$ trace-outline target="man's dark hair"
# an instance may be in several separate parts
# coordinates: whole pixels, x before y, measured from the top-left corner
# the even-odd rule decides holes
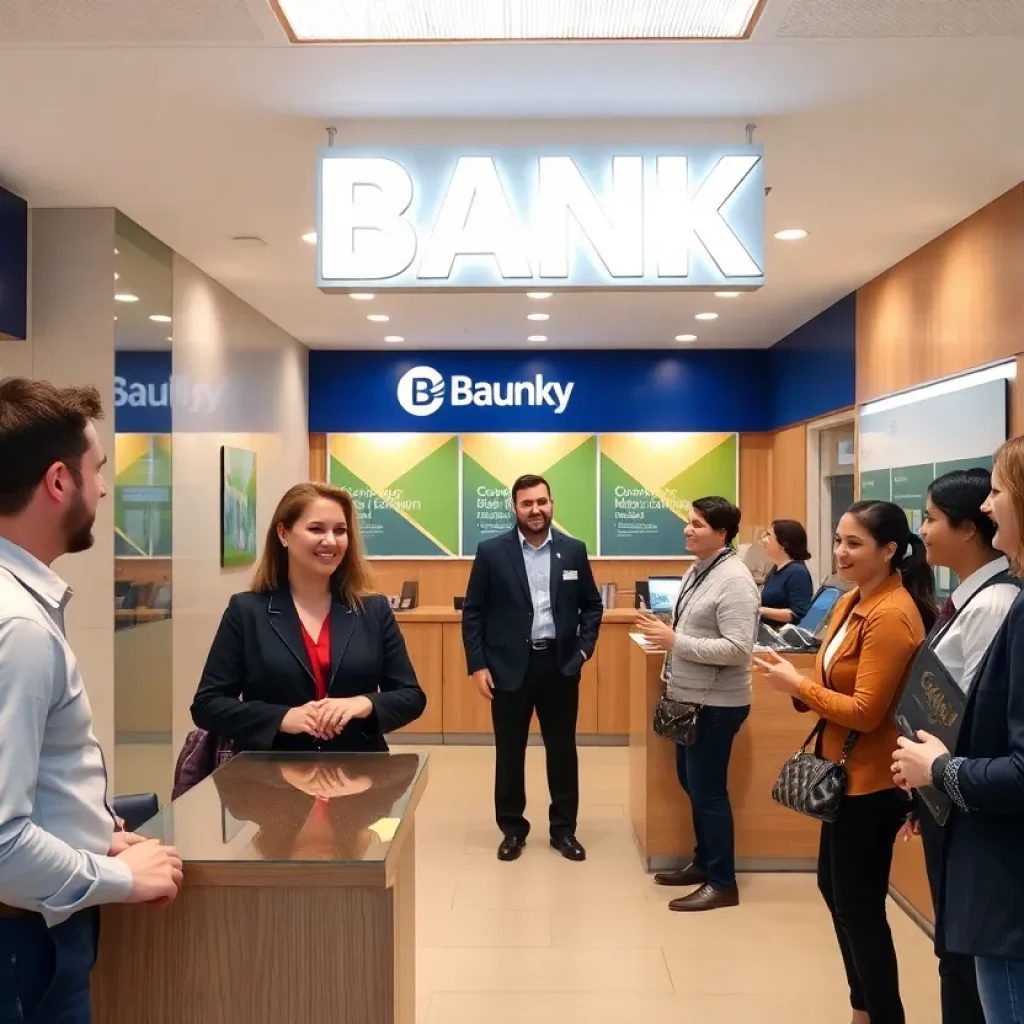
[[[81,458],[88,446],[84,431],[91,420],[102,418],[102,406],[99,392],[93,387],[57,387],[47,381],[9,377],[0,382],[0,516],[13,516],[24,510],[49,469],[56,463],[65,463],[76,478],[80,470]]]
[[[725,541],[727,545],[731,545],[737,536],[741,520],[741,512],[739,508],[727,499],[719,496],[711,496],[698,499],[691,503],[693,507],[714,531],[725,531],[726,536]]]
[[[551,489],[549,483],[544,477],[533,474],[526,474],[518,478],[512,486],[511,496],[513,507],[517,504],[518,493],[522,491],[534,488],[540,486],[547,488],[549,499],[551,495]]]

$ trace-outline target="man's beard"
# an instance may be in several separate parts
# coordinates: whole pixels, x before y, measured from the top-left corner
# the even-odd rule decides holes
[[[63,523],[65,538],[65,552],[71,554],[85,551],[92,547],[94,543],[93,529],[95,522],[95,513],[88,512],[80,490],[75,501],[65,514]]]
[[[531,535],[538,536],[542,535],[548,531],[551,525],[552,520],[551,516],[544,513],[539,514],[543,520],[542,526],[534,526],[530,524],[527,518],[517,516],[517,522],[520,529],[525,535]]]

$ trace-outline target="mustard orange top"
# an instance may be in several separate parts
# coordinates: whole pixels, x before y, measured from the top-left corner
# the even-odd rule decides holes
[[[895,705],[906,670],[926,635],[921,615],[896,572],[869,596],[861,600],[858,589],[842,596],[837,603],[826,639],[817,655],[815,680],[802,679],[795,699],[827,720],[822,739],[821,756],[837,762],[851,729],[861,733],[846,763],[849,795],[863,795],[894,787],[891,766],[898,734],[894,721]],[[845,619],[848,629],[826,673],[824,669],[825,651]]]

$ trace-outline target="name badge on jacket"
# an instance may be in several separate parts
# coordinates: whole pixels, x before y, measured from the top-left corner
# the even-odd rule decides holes
[[[578,581],[578,570],[564,570],[562,576],[563,581]]]

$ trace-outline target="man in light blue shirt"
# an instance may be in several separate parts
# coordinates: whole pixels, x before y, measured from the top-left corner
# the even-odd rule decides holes
[[[517,530],[520,538],[534,612],[531,634],[532,641],[554,640],[557,635],[551,602],[551,586],[550,579],[553,542],[550,525],[542,540],[535,547],[524,535],[522,529]]]
[[[65,612],[72,591],[48,566],[58,557],[90,548],[98,501],[106,494],[102,471],[105,460],[93,421],[102,414],[98,394],[93,388],[57,388],[47,382],[10,378],[0,381],[0,629],[0,1018],[39,1024],[89,1024],[89,975],[96,956],[98,904],[116,902],[162,904],[174,899],[181,882],[181,860],[172,848],[123,832],[109,805],[104,757],[92,730],[92,713],[77,662],[65,636]]]

